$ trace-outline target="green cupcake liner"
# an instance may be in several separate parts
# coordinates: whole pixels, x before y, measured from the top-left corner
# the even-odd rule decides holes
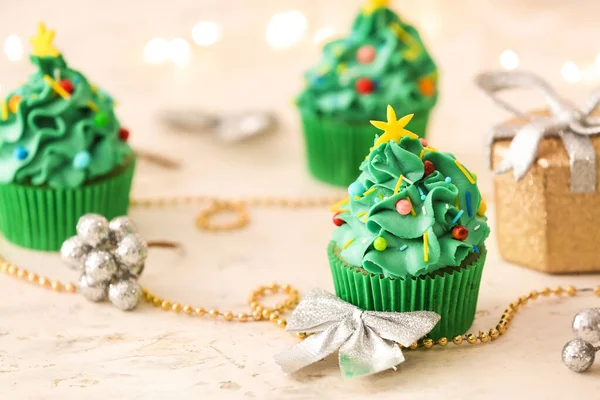
[[[486,257],[486,250],[482,247],[477,258],[466,266],[457,267],[449,272],[443,272],[415,278],[393,279],[370,273],[361,268],[349,266],[341,260],[335,241],[328,245],[328,255],[336,293],[338,297],[364,310],[392,312],[433,311],[442,316],[440,321],[428,336],[434,340],[444,337],[451,339],[468,331],[474,321],[482,272]]]
[[[105,178],[78,188],[68,189],[55,189],[13,184],[0,184],[0,229],[7,240],[19,246],[42,251],[58,251],[64,240],[76,234],[76,225],[79,218],[83,215],[89,213],[95,213],[103,215],[109,219],[127,214],[129,203],[129,197],[136,160],[132,158],[128,164],[115,173],[111,174]]]
[[[368,122],[362,123],[347,123],[335,119],[321,118],[307,112],[301,112],[309,170],[313,176],[319,180],[335,185],[346,186],[353,182],[359,174],[359,167],[373,144],[375,137],[380,131]],[[429,111],[417,113],[407,126],[407,129],[424,138],[429,116]]]

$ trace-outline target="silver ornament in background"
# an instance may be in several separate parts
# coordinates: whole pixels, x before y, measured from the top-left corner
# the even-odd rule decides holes
[[[109,226],[112,238],[115,242],[121,241],[125,237],[130,234],[137,232],[137,228],[135,224],[129,217],[125,216],[114,218],[114,219],[110,221]]]
[[[85,265],[85,274],[88,280],[91,284],[102,283],[109,283],[117,272],[117,265],[111,253],[103,250],[94,250],[86,256]]]
[[[106,218],[97,214],[86,214],[80,218],[76,226],[77,236],[85,243],[93,247],[99,247],[108,241],[110,237],[109,224]]]
[[[88,279],[84,274],[80,278],[78,287],[80,291],[86,299],[95,302],[99,302],[105,300],[107,296],[108,286],[106,283],[99,283],[95,285],[90,284]]]
[[[137,306],[142,295],[142,290],[136,281],[143,271],[147,254],[148,244],[136,233],[136,227],[132,220],[125,216],[115,218],[109,223],[104,217],[94,214],[88,214],[81,217],[77,225],[78,235],[65,241],[61,248],[61,259],[71,268],[83,271],[79,281],[79,290],[88,300],[96,302],[108,299],[115,307],[126,311],[131,310]]]
[[[60,251],[62,261],[69,267],[79,271],[83,271],[85,258],[92,248],[91,246],[84,243],[77,235],[66,240],[62,245]]]
[[[595,359],[595,354],[598,349],[591,344],[581,339],[574,339],[567,343],[562,350],[562,361],[567,367],[576,372],[585,372],[591,367]]]
[[[127,311],[133,310],[138,304],[142,295],[142,289],[135,279],[130,278],[128,279],[122,280],[109,285],[109,301],[120,310]]]
[[[118,244],[115,251],[115,255],[118,261],[129,268],[143,264],[147,256],[147,244],[138,234],[129,234],[122,239]]]
[[[593,308],[584,310],[575,315],[572,324],[573,333],[580,339],[593,344],[600,342],[600,309],[596,308]]]

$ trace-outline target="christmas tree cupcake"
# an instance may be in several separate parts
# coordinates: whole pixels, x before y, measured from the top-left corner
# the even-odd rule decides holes
[[[335,40],[324,46],[322,60],[305,74],[307,85],[297,100],[305,135],[309,169],[316,178],[326,182],[344,186],[354,181],[358,167],[371,143],[376,131],[367,121],[383,119],[385,106],[391,104],[398,112],[415,113],[409,128],[419,136],[424,137],[430,112],[437,99],[437,71],[436,66],[424,46],[416,29],[405,23],[389,8],[387,0],[369,0],[363,7],[346,38]]]
[[[101,214],[110,219],[126,213],[135,163],[135,154],[127,143],[128,131],[121,127],[114,113],[114,100],[91,84],[83,74],[68,67],[61,54],[53,45],[54,31],[50,31],[40,24],[37,36],[31,39],[33,50],[30,59],[37,69],[22,86],[9,93],[5,99],[0,99],[0,228],[5,237],[16,244],[29,248],[52,251],[58,250],[65,239],[74,235],[76,223],[81,216],[88,213]]]
[[[412,115],[397,120],[394,110],[388,106],[388,122],[372,122],[385,132],[376,141],[360,168],[361,174],[348,188],[349,197],[338,205],[332,221],[338,226],[327,249],[337,296],[363,309],[402,312],[422,310],[436,311],[443,318],[429,336],[435,339],[463,334],[470,326],[474,318],[481,276],[486,254],[484,241],[490,233],[485,215],[486,206],[476,184],[476,176],[450,154],[438,152],[415,134],[405,129]]]

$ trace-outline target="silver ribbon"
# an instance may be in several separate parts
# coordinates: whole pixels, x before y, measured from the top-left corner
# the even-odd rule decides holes
[[[321,289],[314,289],[299,304],[287,324],[287,331],[314,333],[298,344],[275,356],[275,360],[282,368],[285,373],[293,373],[332,354],[339,349],[339,365],[344,377],[351,378],[374,374],[387,369],[393,368],[404,361],[404,357],[397,343],[407,347],[430,332],[440,320],[440,316],[433,312],[425,311],[401,313],[364,311]]]
[[[516,180],[520,180],[527,172],[536,160],[539,144],[544,136],[557,136],[561,138],[570,159],[571,180],[570,184],[572,192],[587,193],[596,191],[596,155],[589,136],[600,134],[600,118],[591,116],[600,104],[600,91],[594,92],[589,101],[580,111],[569,102],[561,98],[547,82],[535,74],[521,71],[509,72],[486,72],[476,76],[476,84],[501,107],[517,116],[527,120],[528,124],[503,124],[494,128],[488,138],[488,159],[491,160],[491,147],[496,139],[513,138],[507,155],[494,173],[503,173],[512,170]],[[541,91],[551,116],[535,116],[519,110],[497,96],[497,92],[511,88],[534,89]]]

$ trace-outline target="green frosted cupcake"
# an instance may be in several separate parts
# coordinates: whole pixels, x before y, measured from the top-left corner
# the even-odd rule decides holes
[[[361,308],[369,310],[404,312],[422,310],[436,311],[443,318],[430,334],[430,338],[452,337],[466,332],[474,320],[481,276],[486,256],[484,241],[490,233],[485,214],[486,207],[476,183],[476,177],[450,154],[439,152],[427,145],[426,141],[404,129],[411,116],[397,120],[392,108],[388,106],[388,122],[372,122],[385,133],[377,139],[369,154],[360,167],[361,173],[356,181],[349,186],[349,196],[334,216],[334,223],[338,226],[328,247],[328,254],[336,292],[339,297]]]
[[[402,21],[387,5],[388,1],[372,0],[366,2],[356,19],[348,36],[328,43],[324,46],[322,58],[318,65],[306,72],[307,86],[297,99],[306,141],[306,148],[309,170],[317,179],[333,184],[346,186],[356,178],[356,172],[376,132],[367,121],[383,119],[386,105],[391,104],[400,114],[415,113],[409,128],[419,136],[424,138],[430,111],[437,101],[437,68],[424,46],[416,29]]]
[[[110,219],[127,213],[131,185],[135,163],[135,154],[127,143],[128,131],[122,128],[114,113],[114,101],[110,96],[90,84],[84,75],[68,67],[61,54],[52,44],[54,33],[40,24],[38,35],[31,40],[34,47],[30,60],[37,69],[22,86],[9,93],[0,106],[0,229],[6,238],[15,244],[34,249],[52,251],[58,250],[65,239],[74,235],[77,219],[88,212],[101,214]]]

